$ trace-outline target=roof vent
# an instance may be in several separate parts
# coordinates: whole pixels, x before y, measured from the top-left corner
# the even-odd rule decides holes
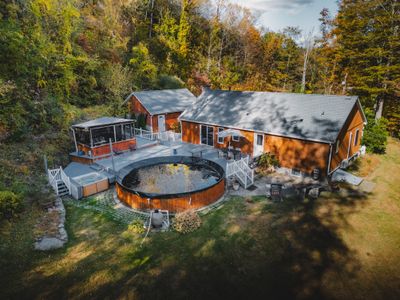
[[[323,110],[321,114],[322,115],[324,115],[325,114]]]
[[[304,121],[302,120],[304,119],[296,119],[291,121],[292,124],[296,124]]]
[[[347,100],[351,100],[353,98],[349,96],[346,96],[345,99]]]

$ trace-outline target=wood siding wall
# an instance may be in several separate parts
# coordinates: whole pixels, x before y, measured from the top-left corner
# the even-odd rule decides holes
[[[150,127],[152,127],[152,131],[157,133],[159,129],[158,124],[158,115],[151,115],[148,110],[144,107],[136,97],[132,95],[130,101],[130,105],[129,109],[131,113],[135,114],[136,116],[139,114],[145,114],[146,116],[146,125]],[[164,113],[159,115],[165,115],[165,126],[166,130],[171,130],[174,123],[179,123],[178,118],[181,114],[183,112],[175,112],[171,113]]]
[[[358,105],[355,105],[338,138],[340,142],[338,151],[336,154],[336,143],[333,145],[331,162],[330,171],[332,171],[339,167],[341,162],[346,159],[352,156],[360,150],[363,131],[364,125],[364,121],[361,110]],[[357,129],[359,130],[358,136],[358,140],[356,146],[354,143],[355,138]],[[350,133],[352,133],[352,137],[350,147],[349,156],[347,156],[349,147],[350,137]]]
[[[107,154],[110,154],[110,148],[109,144],[105,144],[100,146],[92,147],[92,148],[86,145],[82,144],[78,144],[78,149],[82,151],[87,155],[89,154],[89,151],[91,151],[93,157],[103,156]],[[136,147],[136,139],[131,139],[129,140],[125,140],[112,143],[112,147],[114,151],[126,151],[131,149],[132,148]]]
[[[297,169],[310,175],[314,169],[320,169],[321,174],[326,174],[329,156],[329,150],[330,148],[328,144],[305,141],[297,139],[276,136],[268,135],[264,135],[264,152],[275,154],[280,163],[281,167],[292,169]]]
[[[151,116],[150,114],[137,98],[133,95],[132,95],[130,99],[129,109],[131,113],[135,114],[135,116],[142,114],[146,115],[146,124],[147,126],[151,126]]]
[[[303,172],[310,173],[316,168],[320,168],[321,174],[326,174],[329,154],[329,145],[324,143],[312,142],[295,139],[264,134],[264,152],[267,152],[275,154],[279,160],[282,167],[293,169],[298,169]],[[200,144],[200,124],[184,121],[182,121],[182,141],[195,144]],[[240,138],[238,142],[231,141],[231,147],[240,148],[242,152],[253,156],[254,138],[254,131],[239,130],[245,137]],[[227,147],[229,143],[229,138],[225,138],[223,144],[219,144],[217,140],[217,131],[218,126],[210,126],[214,128],[214,148],[220,148]],[[225,129],[227,128],[219,127]]]
[[[156,209],[169,210],[169,212],[174,213],[184,211],[190,209],[198,209],[213,203],[223,196],[225,189],[225,178],[218,183],[208,189],[201,191],[192,193],[189,195],[168,199],[158,199],[156,198],[148,200],[148,198],[139,196],[128,191],[123,188],[116,182],[116,190],[119,199],[133,208],[145,211]]]
[[[172,130],[172,125],[179,122],[178,119],[182,112],[173,112],[175,113],[171,113],[159,114],[165,116],[165,128],[168,132],[168,130]],[[154,115],[153,117],[152,115],[153,121],[153,132],[157,132],[159,131],[158,122],[158,115]]]

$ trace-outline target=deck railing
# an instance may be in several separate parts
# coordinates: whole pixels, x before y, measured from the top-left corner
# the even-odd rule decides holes
[[[172,131],[156,132],[154,132],[146,130],[139,128],[135,128],[134,130],[135,136],[138,136],[142,138],[150,140],[171,141],[181,141],[181,133],[177,133]]]
[[[48,177],[49,184],[50,184],[56,193],[58,196],[59,194],[59,183],[62,182],[64,183],[68,190],[69,194],[71,194],[71,184],[70,179],[63,170],[62,167],[58,167],[60,168],[52,169],[48,169],[47,173]]]
[[[226,168],[226,176],[228,177],[232,176],[236,176],[241,184],[243,185],[245,189],[246,189],[254,183],[254,170],[251,169],[248,164],[249,164],[249,156],[247,156],[239,160],[233,160],[232,162],[228,162]]]

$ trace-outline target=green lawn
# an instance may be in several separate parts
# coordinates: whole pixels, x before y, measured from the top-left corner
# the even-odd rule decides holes
[[[216,211],[204,217],[202,227],[194,233],[183,236],[173,232],[152,235],[140,248],[141,238],[128,230],[126,226],[100,214],[67,204],[67,228],[70,240],[65,249],[47,253],[37,253],[32,250],[32,227],[40,212],[34,209],[12,223],[2,224],[0,239],[0,298],[54,298],[58,299],[83,298],[188,298],[193,299],[216,298],[249,298],[255,296],[268,298],[400,299],[400,143],[391,139],[386,156],[368,156],[358,167],[357,172],[369,172],[368,179],[376,183],[375,191],[369,196],[353,190],[350,196],[326,194],[317,201],[303,201],[293,200],[280,203],[272,203],[260,198],[253,198],[251,204],[240,198],[233,198]]]

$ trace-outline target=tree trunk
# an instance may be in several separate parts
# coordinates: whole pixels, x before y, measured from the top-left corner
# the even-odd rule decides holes
[[[155,0],[151,0],[150,9],[150,18],[149,33],[149,38],[153,37],[152,36],[153,19],[153,15],[154,5]]]
[[[382,116],[383,115],[384,99],[383,97],[378,97],[377,100],[376,105],[375,120],[379,120]]]
[[[301,89],[301,93],[304,93],[305,91],[306,77],[307,67],[309,51],[309,48],[307,47],[306,51],[305,51],[303,67],[302,78]]]

